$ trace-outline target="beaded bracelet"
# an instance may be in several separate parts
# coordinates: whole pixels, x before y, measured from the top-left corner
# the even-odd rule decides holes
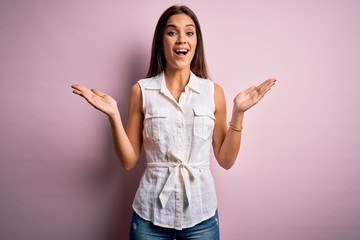
[[[241,132],[243,129],[243,127],[239,128],[234,127],[231,123],[230,121],[229,124],[230,129],[231,129],[237,132]]]

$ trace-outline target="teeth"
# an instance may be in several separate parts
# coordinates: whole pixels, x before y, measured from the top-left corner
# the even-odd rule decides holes
[[[180,49],[175,51],[178,53],[186,53],[189,51],[185,49]]]

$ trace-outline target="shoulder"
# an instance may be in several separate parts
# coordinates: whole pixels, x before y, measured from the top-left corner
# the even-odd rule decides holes
[[[202,78],[195,75],[196,77],[196,79],[201,88],[204,87],[208,86],[209,87],[213,88],[215,92],[215,94],[218,92],[222,93],[223,92],[221,86],[219,84],[212,80],[207,78]]]
[[[220,109],[225,109],[226,104],[224,91],[220,85],[216,83],[214,83],[214,93],[215,111],[216,111]]]
[[[141,89],[140,84],[138,81],[137,83],[133,84],[131,88],[130,89],[130,96],[137,95],[141,95]]]
[[[214,92],[214,83],[212,80],[204,78],[199,77],[192,73],[189,84],[190,88],[191,87],[196,91],[202,94],[203,95],[213,96]]]
[[[200,90],[209,89],[204,92],[210,91],[214,94],[210,94],[209,96],[213,95],[214,102],[215,106],[215,112],[216,110],[216,109],[221,108],[225,106],[225,98],[224,93],[222,88],[219,84],[212,80],[208,79],[197,77],[198,86]]]
[[[159,75],[152,77],[141,79],[136,82],[140,85],[140,87],[143,89],[148,89],[146,88],[152,89],[156,88],[155,89],[160,87],[163,74],[164,73],[160,73]]]
[[[133,109],[137,109],[141,111],[142,107],[142,93],[141,88],[138,82],[137,81],[130,89],[130,97],[129,104]]]
[[[214,89],[215,99],[218,95],[218,97],[222,97],[220,96],[224,97],[224,92],[222,88],[219,84],[214,82]]]

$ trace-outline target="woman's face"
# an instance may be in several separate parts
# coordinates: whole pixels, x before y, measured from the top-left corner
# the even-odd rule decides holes
[[[197,39],[195,23],[193,21],[188,15],[184,14],[177,14],[172,16],[168,19],[163,38],[163,49],[166,60],[166,70],[177,70],[190,69],[191,62],[194,56],[196,48],[197,43]]]

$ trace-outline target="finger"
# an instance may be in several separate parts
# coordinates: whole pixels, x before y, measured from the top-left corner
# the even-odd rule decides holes
[[[257,87],[255,86],[253,86],[249,88],[244,91],[246,94],[250,94],[251,93],[255,90],[256,90]]]
[[[265,85],[271,87],[276,83],[276,79],[269,79],[267,80]]]
[[[78,84],[74,84],[70,86],[73,88],[79,88],[77,87],[82,86]]]
[[[81,85],[75,84],[71,86],[74,90],[77,90],[77,92],[88,93],[92,92],[89,90],[91,89],[89,89],[86,87]]]
[[[269,91],[271,88],[271,86],[264,86],[258,89],[258,91],[259,96],[261,96],[261,97],[265,95],[265,93]]]
[[[276,83],[276,79],[269,79],[267,80],[265,85],[271,87]]]
[[[265,81],[276,82],[277,79],[275,78],[270,78]]]
[[[106,95],[106,94],[96,89],[91,89],[91,93],[92,92],[97,95],[103,97],[107,96]]]
[[[271,90],[271,88],[272,84],[271,86],[263,87],[263,88],[259,90],[259,94],[260,98],[264,97],[265,94],[270,90]]]
[[[82,92],[76,89],[74,89],[73,92],[74,94],[81,95],[82,93]]]
[[[265,86],[271,85],[271,86],[275,84],[276,80],[277,79],[271,78],[273,79],[268,79],[260,84],[259,86],[258,84],[258,88],[261,88]]]
[[[82,97],[88,101],[89,103],[93,102],[91,100],[91,96],[95,95],[90,91],[91,90],[83,86],[76,84],[75,84],[71,86],[73,89],[73,93],[78,95]]]
[[[73,93],[78,95],[82,96],[86,95],[86,92],[84,92],[84,89],[80,88],[77,86],[72,86],[73,90]]]
[[[260,91],[259,92],[259,96],[260,98],[264,97],[264,95],[272,88],[265,88]]]
[[[75,89],[79,90],[84,88],[84,87],[78,84],[74,84],[71,86],[74,90]]]
[[[267,80],[258,86],[258,90],[259,94],[263,95],[264,94],[271,89],[271,87],[275,84],[276,80],[277,79],[269,79]]]

